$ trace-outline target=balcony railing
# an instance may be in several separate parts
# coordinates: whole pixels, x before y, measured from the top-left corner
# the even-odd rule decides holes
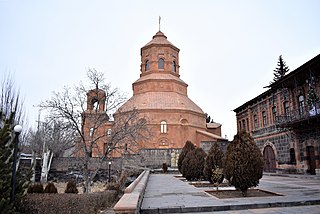
[[[279,116],[276,116],[276,125],[281,125],[279,126],[294,124],[298,122],[301,122],[305,120],[308,120],[320,115],[320,102],[317,102],[310,106],[305,106],[298,108],[300,109],[295,109],[284,114]]]

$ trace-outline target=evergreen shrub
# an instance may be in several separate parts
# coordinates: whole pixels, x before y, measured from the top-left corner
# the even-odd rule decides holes
[[[32,193],[30,194],[35,193],[44,193],[44,191],[43,184],[41,183],[36,183],[32,184],[28,187],[27,192],[28,193]]]
[[[76,184],[77,183],[73,180],[72,180],[68,182],[65,190],[65,193],[69,193],[78,194],[78,190]]]
[[[44,193],[58,193],[57,189],[54,184],[55,183],[49,182],[46,186],[44,190]]]
[[[205,162],[206,154],[201,148],[197,148],[187,153],[187,154],[182,163],[182,167],[181,168],[182,174],[186,179],[190,181],[195,180],[200,180],[203,175],[204,163]]]
[[[178,163],[178,169],[180,173],[182,173],[181,169],[182,167],[182,163],[188,152],[189,152],[195,149],[194,143],[193,145],[191,142],[192,141],[187,141],[182,149],[182,150],[179,156]]]
[[[205,160],[203,173],[206,180],[210,182],[211,183],[216,183],[219,181],[215,180],[212,180],[212,175],[213,171],[217,169],[217,168],[222,169],[223,169],[224,154],[217,143],[214,143],[211,147]]]
[[[227,180],[237,189],[242,191],[243,196],[246,196],[247,190],[248,188],[257,186],[259,184],[259,180],[262,178],[264,164],[263,157],[259,149],[255,143],[252,137],[246,132],[242,131],[235,136],[232,142],[228,145],[225,163],[224,172]]]

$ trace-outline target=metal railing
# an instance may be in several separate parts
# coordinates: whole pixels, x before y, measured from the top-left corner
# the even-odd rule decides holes
[[[297,109],[294,109],[290,111],[285,114],[279,115],[281,116],[276,116],[276,125],[282,125],[291,123],[302,122],[302,121],[310,119],[318,115],[320,115],[320,102],[316,102],[311,105],[303,106]]]

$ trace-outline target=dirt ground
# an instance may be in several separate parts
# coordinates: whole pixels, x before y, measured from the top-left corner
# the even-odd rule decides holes
[[[217,191],[214,190],[210,191],[205,191],[208,193],[220,199],[229,198],[243,198],[242,192],[237,190],[221,190]],[[247,197],[261,197],[276,196],[280,196],[278,194],[263,190],[257,189],[248,189],[246,198]]]

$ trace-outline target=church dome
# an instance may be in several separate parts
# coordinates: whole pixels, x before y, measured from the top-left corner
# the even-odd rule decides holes
[[[155,45],[158,46],[170,46],[178,51],[180,50],[172,44],[172,43],[168,41],[166,36],[165,36],[163,32],[159,31],[153,36],[153,39],[140,49],[142,49],[142,50],[150,47],[151,46]]]
[[[189,111],[203,115],[204,113],[200,107],[196,105],[193,101],[186,96],[178,93],[172,92],[148,92],[133,96],[122,106],[120,107],[119,111],[124,112],[129,111],[133,109],[142,110],[172,110],[185,111]]]

